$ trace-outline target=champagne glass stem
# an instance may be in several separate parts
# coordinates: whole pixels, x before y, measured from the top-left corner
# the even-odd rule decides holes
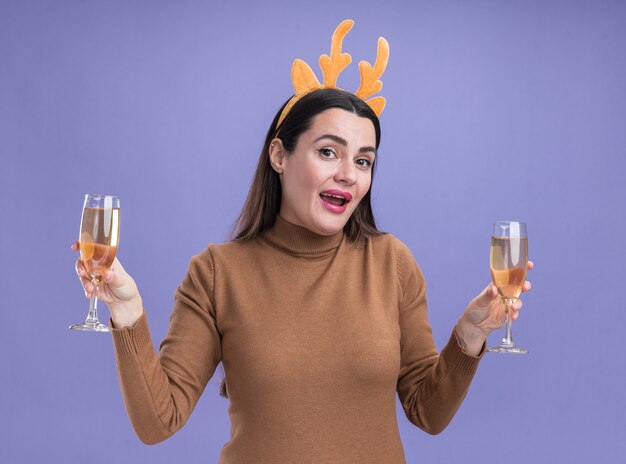
[[[85,323],[92,324],[98,324],[99,322],[97,310],[98,296],[99,287],[100,283],[100,279],[95,277],[94,277],[91,282],[94,287],[94,291],[91,297],[90,301],[90,305],[88,315]]]
[[[93,277],[91,283],[94,287],[94,291],[90,299],[89,311],[86,320],[81,324],[72,325],[68,328],[74,330],[104,332],[112,332],[108,325],[103,324],[99,321],[97,312],[98,294],[101,281],[100,282],[100,277]]]
[[[505,324],[505,335],[502,341],[502,345],[509,346],[514,346],[512,336],[512,332],[511,303],[507,301],[503,304],[505,304],[505,313],[506,317]]]
[[[505,306],[505,334],[499,346],[492,348],[486,351],[500,353],[505,353],[528,354],[527,350],[516,346],[513,341],[512,332],[512,308],[513,302],[507,299],[503,299],[503,303]]]

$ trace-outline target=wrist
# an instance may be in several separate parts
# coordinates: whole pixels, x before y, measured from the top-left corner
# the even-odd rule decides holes
[[[141,297],[139,295],[128,302],[113,304],[109,305],[111,320],[116,329],[121,329],[127,327],[132,327],[143,314],[143,305]]]
[[[461,317],[458,322],[455,328],[457,338],[463,349],[466,353],[473,356],[477,356],[480,352],[487,338],[485,333],[480,329],[463,317]]]

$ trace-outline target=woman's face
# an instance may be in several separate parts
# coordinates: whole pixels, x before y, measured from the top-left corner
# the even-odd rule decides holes
[[[329,235],[341,231],[353,212],[370,188],[371,182],[372,166],[376,156],[376,142],[374,125],[370,120],[339,108],[331,108],[315,116],[310,129],[300,135],[294,153],[286,153],[279,138],[274,140],[270,148],[270,159],[273,167],[279,174],[281,182],[282,192],[280,215],[289,222],[306,228],[320,235]]]

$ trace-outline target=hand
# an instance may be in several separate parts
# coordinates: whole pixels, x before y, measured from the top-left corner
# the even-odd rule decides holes
[[[118,259],[116,257],[109,270],[105,272],[99,286],[97,297],[100,301],[104,301],[109,308],[111,314],[111,318],[115,328],[121,328],[134,325],[143,312],[142,300],[137,287],[133,279],[125,270]],[[85,268],[83,261],[79,257],[76,262],[75,267],[76,272],[82,284],[87,298],[91,298],[95,290],[95,287],[90,278]],[[70,248],[77,252],[80,248],[80,244],[77,240]]]
[[[470,354],[478,354],[479,351],[487,337],[492,331],[503,326],[506,320],[506,309],[501,299],[495,286],[491,282],[483,291],[483,292],[471,301],[457,324],[457,334],[461,342]],[[511,316],[512,320],[516,320],[523,305],[521,298],[518,298],[514,305],[510,308],[512,312]],[[531,288],[531,283],[526,280],[522,287],[522,292],[528,292]],[[527,268],[529,270],[533,269],[534,263],[529,260]]]

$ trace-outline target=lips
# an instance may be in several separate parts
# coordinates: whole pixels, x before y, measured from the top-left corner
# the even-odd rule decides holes
[[[330,211],[336,213],[342,213],[346,210],[348,202],[352,200],[352,195],[348,192],[337,190],[328,190],[320,193],[320,198],[323,205],[326,208]]]

